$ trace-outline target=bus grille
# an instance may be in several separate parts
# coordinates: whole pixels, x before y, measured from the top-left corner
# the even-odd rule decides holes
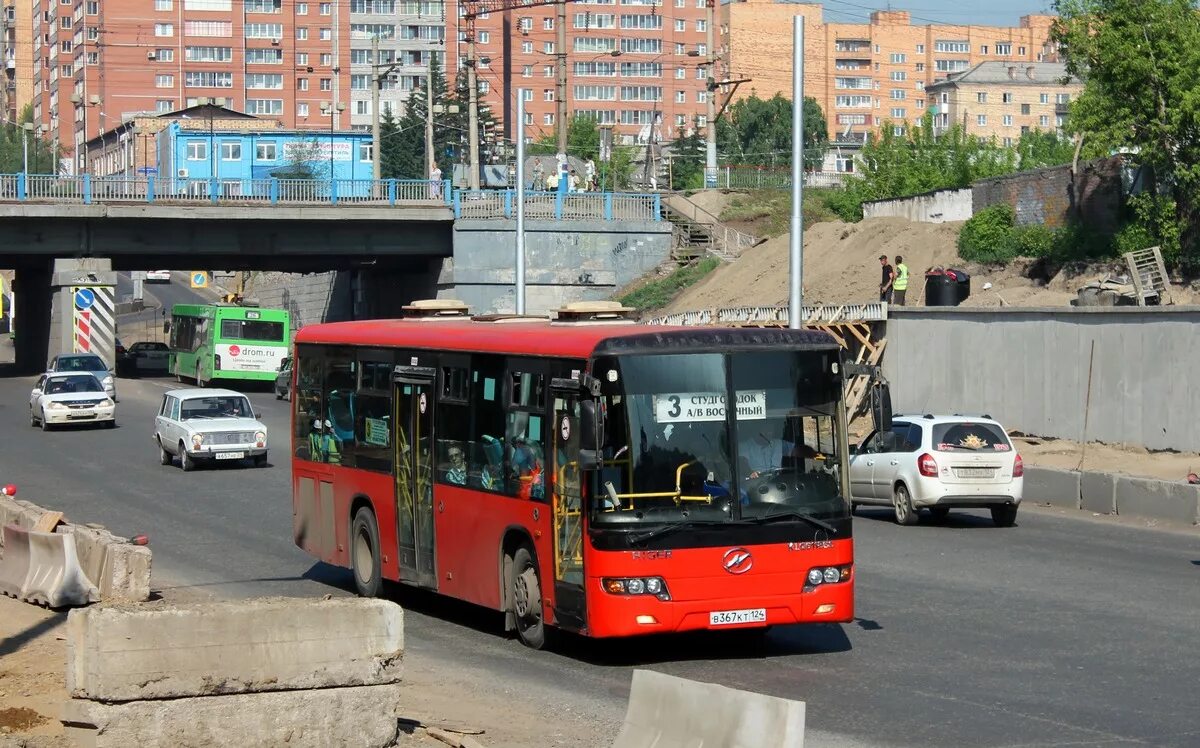
[[[217,432],[206,435],[206,440],[209,444],[218,445],[225,445],[249,443],[254,441],[254,432],[244,431],[246,432]]]

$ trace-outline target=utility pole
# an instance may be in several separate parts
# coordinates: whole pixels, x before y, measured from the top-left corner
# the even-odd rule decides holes
[[[804,15],[795,15],[793,27],[793,100],[791,229],[789,243],[789,328],[796,329],[802,328],[803,305],[802,284],[803,240],[803,222],[802,218],[804,161],[803,115],[804,92]]]
[[[468,42],[468,83],[469,87],[468,126],[470,172],[469,177],[469,186],[471,190],[480,190],[480,170],[478,105],[477,65],[476,44],[473,32]]]
[[[567,73],[566,0],[558,0],[556,7],[557,16],[556,23],[556,72],[557,78],[556,107],[557,111],[556,118],[557,152],[566,155],[567,151],[567,133],[568,129],[567,114]]]
[[[517,121],[509,125],[516,143],[516,191],[517,203],[516,208],[515,307],[516,314],[525,315],[525,233],[524,224],[525,202],[525,184],[524,163],[525,155],[524,134],[525,130],[524,121],[525,101],[523,88],[518,88],[517,93],[518,99],[516,108],[517,114]]]
[[[432,178],[432,166],[434,158],[433,104],[433,98],[432,87],[433,83],[432,70],[432,63],[427,67],[426,82],[426,100],[425,133],[426,168],[427,178]]]
[[[377,183],[381,178],[381,155],[380,118],[380,92],[382,81],[375,66],[379,65],[379,41],[377,35],[372,37],[372,54],[371,61],[373,68],[372,85],[372,179]]]
[[[706,148],[705,171],[705,186],[711,188],[716,186],[717,169],[716,116],[715,96],[717,88],[715,84],[716,78],[715,64],[716,58],[714,43],[715,0],[706,0],[706,49],[707,53],[706,108]]]

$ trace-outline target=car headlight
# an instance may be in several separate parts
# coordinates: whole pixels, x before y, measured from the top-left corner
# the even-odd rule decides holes
[[[255,433],[255,442],[265,442],[266,438],[266,434],[265,431],[259,431]]]
[[[66,409],[67,407],[66,405],[60,402],[50,402],[47,404],[47,408],[53,410],[57,410]]]
[[[114,381],[112,376],[106,376],[102,381],[102,385],[106,387],[112,386]]]
[[[196,434],[192,436],[192,443],[195,448],[198,448],[202,445],[204,437],[202,434]]]
[[[99,403],[100,407],[105,407],[114,406],[114,402],[108,398],[106,398]]]

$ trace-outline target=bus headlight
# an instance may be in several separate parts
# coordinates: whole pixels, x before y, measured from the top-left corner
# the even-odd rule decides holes
[[[611,594],[622,595],[651,595],[662,601],[669,601],[671,598],[665,582],[661,577],[644,577],[640,578],[604,578],[601,583],[605,590]]]
[[[824,584],[832,584],[849,581],[852,571],[852,565],[844,565],[840,566],[816,567],[809,570],[806,577],[805,591],[812,591],[818,586]]]

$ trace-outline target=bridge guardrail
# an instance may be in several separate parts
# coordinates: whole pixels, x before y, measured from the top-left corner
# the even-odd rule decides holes
[[[568,193],[530,191],[525,193],[525,218],[532,220],[553,220],[644,221],[661,221],[660,206],[661,196],[657,194],[576,192]],[[454,210],[456,218],[473,219],[515,219],[516,190],[457,190],[454,194]]]
[[[760,306],[726,308],[680,312],[661,316],[646,320],[649,325],[682,326],[696,326],[730,324],[787,324],[789,320],[789,309],[785,306]],[[855,322],[879,322],[887,320],[887,302],[867,302],[863,303],[803,305],[805,324],[816,325]]]

